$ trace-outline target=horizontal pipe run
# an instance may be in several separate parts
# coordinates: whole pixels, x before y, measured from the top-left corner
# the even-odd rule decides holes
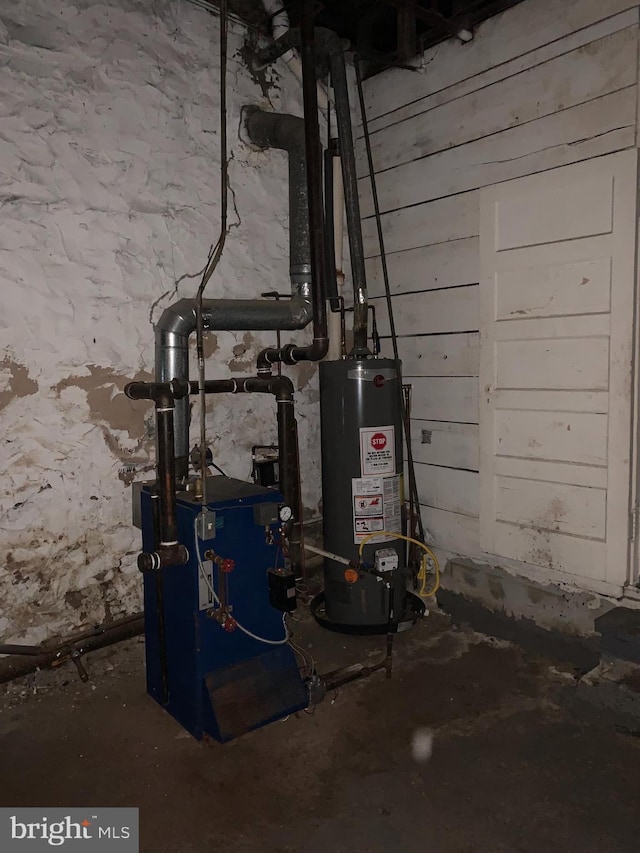
[[[205,394],[230,393],[236,394],[245,393],[269,393],[283,399],[293,398],[294,388],[293,384],[288,377],[249,377],[242,379],[227,379],[205,380]],[[199,383],[195,381],[186,381],[174,380],[170,383],[138,382],[127,383],[124,390],[127,397],[138,400],[164,400],[166,395],[172,396],[176,399],[199,394]]]
[[[374,665],[367,665],[358,663],[320,676],[321,681],[325,686],[327,692],[334,690],[354,681],[368,677],[378,671],[383,670],[388,670],[389,664],[387,658]]]
[[[42,646],[34,646],[15,644],[0,644],[0,655],[13,655],[34,656],[38,656],[42,654]]]
[[[203,299],[203,315],[204,329],[212,331],[258,331],[295,330],[304,328],[311,321],[311,304],[307,297],[297,294],[288,299],[281,299],[277,301],[266,301],[262,299]],[[195,298],[184,298],[171,305],[164,311],[155,327],[158,332],[187,338],[196,328],[196,313]],[[159,381],[164,381],[161,377],[157,377]]]
[[[142,634],[144,630],[144,616],[140,612],[128,617],[98,626],[90,631],[78,632],[51,646],[29,647],[39,649],[39,655],[19,653],[0,660],[0,683],[4,683],[41,669],[56,667],[72,659],[77,660],[78,656]]]
[[[305,549],[316,555],[326,558],[349,567],[354,565],[351,561],[334,553],[326,551],[311,544],[305,543]]]

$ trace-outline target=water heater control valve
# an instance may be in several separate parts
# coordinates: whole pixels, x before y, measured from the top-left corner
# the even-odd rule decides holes
[[[398,569],[399,565],[399,558],[395,549],[389,548],[377,550],[375,553],[375,568],[378,573],[390,572]]]

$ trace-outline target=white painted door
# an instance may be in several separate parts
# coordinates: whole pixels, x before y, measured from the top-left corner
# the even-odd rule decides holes
[[[637,153],[635,149],[489,187],[481,192],[480,246],[481,256],[480,475],[480,538],[483,552],[543,569],[556,579],[564,579],[617,595],[628,580],[632,404],[631,400],[635,271]]]

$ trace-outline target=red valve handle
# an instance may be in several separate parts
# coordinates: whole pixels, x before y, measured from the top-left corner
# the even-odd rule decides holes
[[[228,615],[224,618],[223,626],[224,630],[228,632],[232,632],[236,630],[237,626],[237,621],[233,617]]]
[[[219,565],[220,571],[227,574],[233,571],[235,567],[235,561],[230,558],[225,558],[221,560]]]

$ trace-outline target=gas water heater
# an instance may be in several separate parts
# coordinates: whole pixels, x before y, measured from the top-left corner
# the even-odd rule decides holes
[[[354,633],[386,632],[390,617],[391,594],[397,610],[401,611],[405,598],[405,581],[402,570],[406,566],[404,541],[393,535],[404,533],[403,504],[403,471],[400,363],[388,358],[350,358],[320,363],[320,382],[322,453],[323,532],[325,550],[359,563],[359,545],[366,539],[362,555],[365,562],[374,565],[386,556],[389,564],[401,569],[388,572],[393,585],[381,584],[379,575],[345,572],[345,565],[325,557],[324,580],[324,596],[325,626]]]

